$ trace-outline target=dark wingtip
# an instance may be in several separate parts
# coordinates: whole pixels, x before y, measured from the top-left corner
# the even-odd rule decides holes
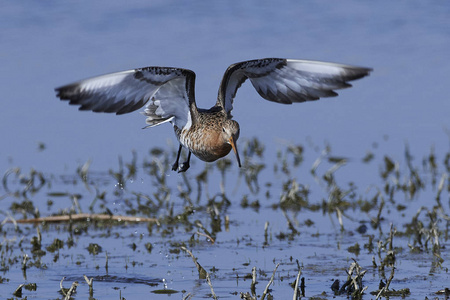
[[[360,78],[367,76],[369,76],[372,71],[373,73],[373,68],[361,68],[361,76]]]
[[[54,89],[54,90],[56,93],[56,97],[61,98],[61,88],[59,87],[57,88]]]
[[[56,93],[56,97],[59,98],[61,99],[59,100],[71,100],[71,98],[67,96],[68,86],[61,86],[63,87],[58,87],[54,89]]]
[[[351,73],[347,76],[346,81],[351,81],[363,78],[364,77],[369,76],[372,71],[373,73],[373,69],[372,68],[360,67],[356,67],[350,71]]]

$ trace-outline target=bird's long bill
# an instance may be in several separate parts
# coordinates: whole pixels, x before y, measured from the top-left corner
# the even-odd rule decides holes
[[[234,152],[235,153],[239,168],[240,166],[241,168],[241,164],[239,155],[236,144],[235,143],[234,137],[233,136],[229,138],[229,142],[231,145]]]

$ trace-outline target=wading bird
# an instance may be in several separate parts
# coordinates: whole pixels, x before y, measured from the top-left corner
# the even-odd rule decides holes
[[[351,87],[348,82],[368,75],[373,69],[340,64],[316,61],[274,58],[266,58],[237,63],[228,67],[219,86],[218,97],[214,106],[208,110],[197,108],[194,95],[195,73],[190,70],[179,68],[153,66],[98,76],[56,88],[57,96],[62,100],[69,100],[69,104],[80,106],[79,110],[125,114],[146,106],[142,113],[146,118],[147,127],[152,127],[167,122],[172,124],[179,143],[179,147],[176,160],[172,167],[174,171],[185,172],[189,167],[191,153],[207,163],[226,156],[233,148],[239,167],[241,166],[238,150],[236,144],[240,131],[238,123],[232,119],[233,101],[239,88],[248,78],[261,97],[270,101],[286,104],[316,100],[322,97],[338,96],[334,90]],[[186,162],[178,165],[183,145],[189,152]]]

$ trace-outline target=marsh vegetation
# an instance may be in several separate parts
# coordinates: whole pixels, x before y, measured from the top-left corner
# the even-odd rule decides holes
[[[241,146],[243,167],[239,170],[230,156],[210,165],[198,162],[187,173],[172,173],[171,168],[176,152],[154,147],[146,154],[131,153],[126,157],[122,157],[108,170],[94,170],[89,161],[66,174],[49,174],[42,170],[15,168],[6,169],[1,182],[0,197],[2,221],[0,231],[2,238],[0,246],[0,297],[12,299],[134,299],[138,297],[185,299],[208,298],[274,299],[301,298],[322,299],[335,297],[361,299],[388,297],[448,297],[448,232],[450,216],[450,151],[437,151],[431,147],[429,153],[420,158],[406,145],[403,153],[378,153],[375,146],[359,157],[345,157],[345,153],[333,153],[332,146],[286,145],[273,157],[267,157],[263,144],[258,139],[251,139]]]

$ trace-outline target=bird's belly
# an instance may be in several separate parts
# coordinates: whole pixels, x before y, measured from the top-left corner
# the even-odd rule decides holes
[[[223,157],[227,155],[232,149],[231,145],[227,143],[223,143],[220,139],[220,131],[218,132],[214,130],[206,130],[204,127],[203,130],[190,130],[192,131],[184,130],[180,130],[177,128],[175,128],[175,132],[177,136],[180,143],[185,147],[193,154],[200,159],[207,162],[211,162]]]
[[[231,150],[232,149],[231,145],[230,145],[226,143],[220,146],[211,147],[207,148],[203,147],[194,147],[189,149],[195,156],[204,161],[208,162],[212,162],[227,155]]]

